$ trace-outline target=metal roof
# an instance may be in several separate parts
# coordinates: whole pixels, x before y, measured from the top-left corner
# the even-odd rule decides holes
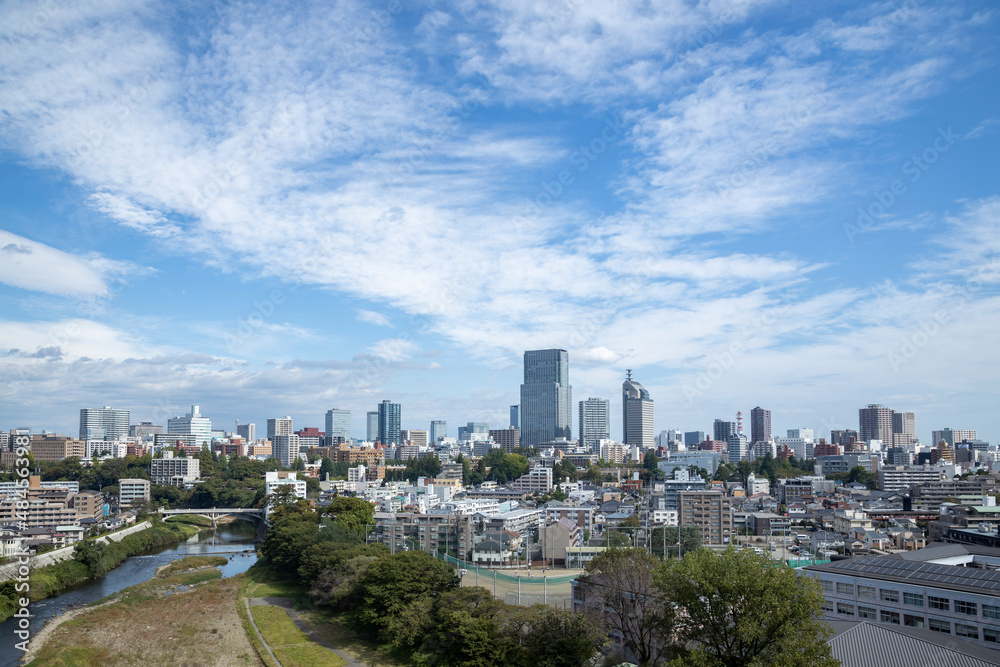
[[[842,560],[808,567],[808,570],[855,576],[868,576],[875,579],[913,584],[917,583],[931,587],[996,596],[1000,597],[1000,571],[949,565],[910,561],[883,557],[862,557]]]
[[[892,627],[863,622],[827,622],[836,632],[828,641],[834,658],[840,661],[843,667],[913,667],[923,665],[931,665],[943,667],[992,667],[1000,665],[1000,653],[977,645],[927,630]]]

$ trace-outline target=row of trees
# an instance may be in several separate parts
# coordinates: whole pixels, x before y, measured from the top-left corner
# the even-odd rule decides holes
[[[343,497],[317,512],[301,501],[277,494],[273,498],[272,525],[261,548],[262,564],[290,581],[307,586],[310,598],[318,605],[346,615],[353,626],[405,656],[407,665],[496,665],[556,667],[585,665],[606,637],[595,617],[544,607],[518,608],[496,600],[487,589],[461,586],[452,567],[426,553],[412,550],[393,554],[382,544],[366,544],[365,535],[373,520],[373,507],[364,500]]]
[[[579,581],[578,597],[617,630],[628,656],[641,666],[667,664],[675,666],[724,667],[778,665],[785,667],[834,667],[839,664],[832,656],[826,640],[831,632],[820,620],[823,597],[818,584],[788,568],[774,567],[770,558],[731,548],[719,553],[704,549],[688,552],[683,559],[662,561],[642,549],[612,549],[595,558]]]

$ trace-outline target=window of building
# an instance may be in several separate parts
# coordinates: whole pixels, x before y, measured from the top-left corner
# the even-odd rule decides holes
[[[1000,606],[982,604],[982,615],[987,618],[1000,619]]]
[[[881,621],[884,623],[900,624],[900,613],[887,610],[881,610]]]
[[[923,628],[925,624],[923,617],[904,614],[903,618],[905,626],[910,627],[919,628]]]
[[[989,643],[1000,644],[1000,628],[989,626],[983,626],[983,641]]]
[[[944,598],[928,595],[927,597],[928,603],[928,607],[932,609],[947,611],[950,610],[950,601],[948,598]]]
[[[873,620],[877,619],[876,609],[871,607],[863,606],[859,605],[857,609],[859,618]]]
[[[880,589],[881,600],[887,602],[899,602],[899,592],[895,590]]]
[[[858,596],[863,598],[876,599],[876,588],[872,586],[858,585],[857,589],[858,591]]]
[[[950,622],[932,618],[928,620],[928,628],[933,631],[951,634],[951,626]]]
[[[843,603],[837,602],[837,613],[842,615],[853,616],[855,615],[855,610],[854,605],[850,604]]]
[[[826,602],[825,598],[821,605],[821,609],[824,611],[833,612],[834,608],[832,603],[827,601]]]
[[[978,615],[978,603],[961,600],[955,600],[955,612],[966,615]]]
[[[917,606],[924,606],[924,596],[920,594],[904,592],[903,597],[904,603],[908,605]]]
[[[820,580],[820,584],[823,592],[833,592],[833,582],[828,580]]]
[[[955,622],[955,635],[958,636],[978,640],[979,636],[977,626],[958,622]]]
[[[854,595],[854,585],[850,583],[836,582],[836,593],[843,595]]]

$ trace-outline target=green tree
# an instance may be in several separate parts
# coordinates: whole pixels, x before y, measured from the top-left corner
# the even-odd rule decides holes
[[[648,470],[653,471],[657,470],[657,466],[659,460],[655,453],[651,450],[646,452],[643,462],[643,468]]]
[[[363,624],[375,630],[383,629],[414,600],[434,593],[441,594],[458,587],[460,579],[447,564],[422,551],[405,551],[371,563],[360,581],[360,604],[357,617]]]
[[[677,607],[673,629],[682,655],[675,664],[705,667],[734,667],[776,665],[784,667],[835,667],[838,663],[832,656],[826,640],[831,631],[821,622],[823,597],[818,585],[811,579],[799,576],[793,569],[774,567],[769,557],[731,548],[719,553],[707,550],[692,551],[680,561],[668,561],[655,579],[661,597]]]
[[[352,497],[338,496],[326,507],[322,511],[323,515],[333,518],[334,524],[343,528],[348,531],[365,535],[366,526],[374,523],[375,506],[366,500]]]
[[[74,560],[86,565],[92,577],[101,577],[105,575],[107,571],[105,564],[107,551],[107,546],[103,543],[92,540],[84,540],[76,543],[74,549]]]
[[[658,558],[678,558],[678,530],[681,538],[680,551],[681,555],[697,550],[702,546],[700,530],[697,526],[671,527],[666,526],[653,528],[650,545],[652,551]]]
[[[318,527],[318,517],[315,512],[309,513],[302,512],[288,515],[272,523],[260,550],[262,555],[278,572],[282,572],[287,577],[295,577],[302,562],[302,558],[308,548],[316,542]]]
[[[328,474],[330,479],[333,479],[334,471],[333,461],[331,459],[324,457],[321,462],[319,470],[319,479],[326,482]]]
[[[606,550],[587,565],[585,574],[578,579],[587,608],[603,610],[605,622],[617,630],[632,657],[641,667],[658,664],[672,656],[672,646],[662,638],[668,637],[674,624],[673,605],[661,603],[654,582],[654,577],[661,562],[643,549],[624,548]]]

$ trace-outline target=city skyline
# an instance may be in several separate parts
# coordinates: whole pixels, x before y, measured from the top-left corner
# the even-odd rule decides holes
[[[654,429],[710,429],[713,421],[762,404],[772,411],[775,433],[807,424],[818,432],[857,427],[857,409],[872,402],[917,414],[918,438],[951,425],[1000,441],[994,416],[1000,356],[991,344],[1000,321],[1000,191],[993,167],[1000,143],[997,13],[991,3],[746,3],[501,5],[345,3],[170,5],[6,3],[0,10],[0,110],[0,426],[77,432],[79,409],[113,404],[157,425],[199,403],[218,425],[290,414],[315,427],[332,406],[352,411],[352,434],[362,434],[364,416],[386,395],[404,406],[403,425],[426,429],[431,419],[505,427],[508,405],[518,403],[522,350],[560,348],[570,353],[576,397],[607,397],[619,415],[622,370],[631,367],[657,402]]]

